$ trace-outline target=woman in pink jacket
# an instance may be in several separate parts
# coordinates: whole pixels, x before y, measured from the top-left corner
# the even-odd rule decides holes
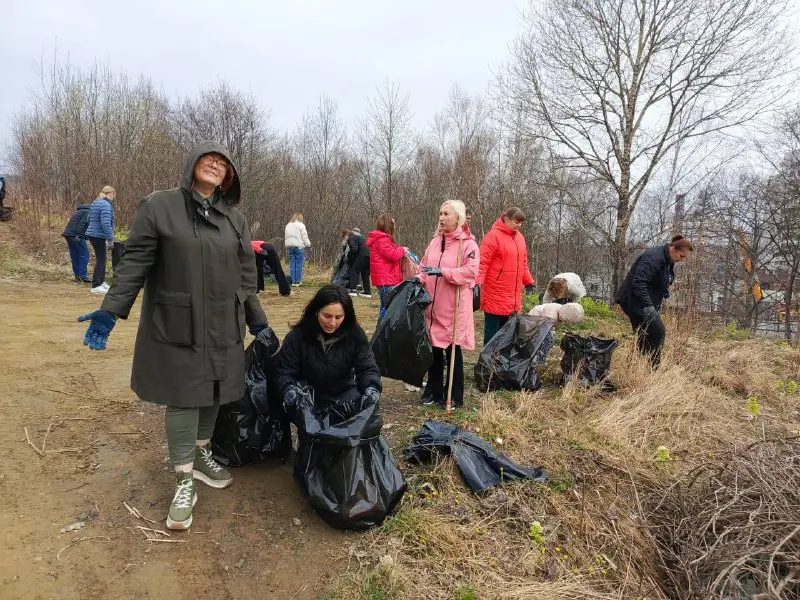
[[[420,279],[433,300],[425,311],[433,347],[433,362],[428,372],[427,383],[422,396],[422,403],[428,405],[437,403],[443,407],[447,396],[446,381],[443,375],[445,360],[448,364],[448,380],[449,369],[453,369],[452,404],[456,407],[463,406],[464,381],[462,347],[471,350],[475,348],[475,341],[472,305],[472,290],[479,266],[479,249],[474,237],[463,229],[466,217],[466,210],[463,202],[456,200],[447,200],[440,208],[438,233],[430,243],[420,264],[421,270]],[[457,327],[454,333],[456,292],[459,296]],[[451,345],[455,342],[455,365],[450,365]]]
[[[377,220],[376,229],[369,233],[366,240],[366,245],[370,250],[370,270],[372,283],[378,288],[380,303],[379,321],[385,315],[386,309],[385,297],[390,289],[403,281],[401,266],[401,260],[406,255],[407,248],[399,246],[395,243],[396,227],[394,218],[387,214],[381,214]]]

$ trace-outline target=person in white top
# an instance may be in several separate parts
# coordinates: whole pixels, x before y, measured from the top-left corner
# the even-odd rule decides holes
[[[302,213],[297,212],[292,217],[290,222],[286,225],[284,239],[289,261],[289,265],[291,285],[294,287],[301,286],[304,261],[305,249],[311,247],[311,243],[308,236]]]

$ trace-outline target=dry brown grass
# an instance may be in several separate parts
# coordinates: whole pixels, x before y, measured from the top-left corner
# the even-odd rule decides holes
[[[762,340],[735,341],[724,335],[671,330],[662,368],[654,373],[636,351],[629,335],[615,353],[612,369],[616,392],[604,395],[600,390],[553,386],[560,352],[554,351],[548,364],[545,389],[534,393],[497,392],[479,397],[477,411],[463,424],[494,443],[523,465],[544,466],[551,478],[549,485],[511,484],[480,498],[468,493],[449,459],[429,468],[408,466],[410,490],[398,514],[364,539],[364,549],[376,557],[389,552],[393,567],[404,576],[403,598],[650,598],[680,597],[662,586],[659,555],[645,521],[648,511],[638,491],[665,489],[687,470],[734,445],[800,429],[800,394],[779,390],[779,381],[800,380],[800,351]],[[543,540],[535,541],[529,533],[534,520],[543,525]],[[757,398],[759,414],[750,414],[748,398]],[[605,324],[603,329],[621,331],[624,323]],[[358,582],[357,571],[348,576]]]

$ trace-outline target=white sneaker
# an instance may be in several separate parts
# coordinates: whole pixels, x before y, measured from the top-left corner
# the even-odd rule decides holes
[[[372,296],[371,294],[359,293],[358,296],[368,298],[372,298]]]
[[[108,288],[102,286],[102,285],[100,286],[94,287],[91,289],[91,293],[94,294],[104,295],[108,292]]]
[[[100,287],[104,287],[107,291],[108,290],[110,289],[110,285],[106,282],[103,282]]]
[[[358,295],[359,294],[355,291],[350,291],[348,292],[349,296],[353,297],[357,297]]]

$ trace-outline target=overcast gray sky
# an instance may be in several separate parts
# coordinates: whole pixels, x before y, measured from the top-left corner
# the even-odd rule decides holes
[[[270,112],[273,127],[289,130],[325,93],[338,101],[342,117],[349,123],[365,111],[366,100],[385,79],[396,81],[409,93],[416,127],[423,127],[443,105],[453,82],[474,93],[483,92],[497,69],[508,56],[510,44],[521,29],[526,0],[137,0],[126,2],[87,0],[4,0],[0,18],[0,148],[6,149],[13,115],[21,109],[37,86],[37,67],[40,60],[51,61],[54,53],[78,66],[89,66],[96,60],[134,76],[147,75],[170,96],[193,96],[202,88],[225,78],[235,88],[252,93]]]

